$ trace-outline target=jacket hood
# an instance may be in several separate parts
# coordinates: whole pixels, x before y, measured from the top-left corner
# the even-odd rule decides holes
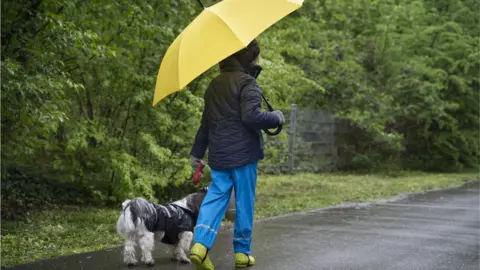
[[[257,79],[259,75],[262,70],[261,66],[254,63],[252,63],[246,67],[241,65],[239,61],[235,58],[229,57],[219,63],[220,70],[221,72],[225,72],[240,71],[248,74]]]
[[[257,78],[259,74],[262,69],[259,65],[255,64],[254,62],[260,54],[260,48],[258,42],[254,39],[247,47],[239,51],[219,63],[221,72],[238,71],[242,71],[256,78]]]

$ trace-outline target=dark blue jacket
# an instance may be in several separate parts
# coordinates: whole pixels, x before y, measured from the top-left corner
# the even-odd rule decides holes
[[[249,74],[253,73],[234,58],[228,58],[220,63],[220,73],[210,84],[204,96],[204,109],[200,127],[196,135],[191,151],[191,155],[198,158],[203,158],[208,147],[208,163],[211,168],[217,170],[226,170],[238,168],[264,158],[263,145],[263,136],[260,130],[276,128],[280,125],[280,120],[275,113],[261,111],[261,104],[262,100],[260,88],[255,78]]]

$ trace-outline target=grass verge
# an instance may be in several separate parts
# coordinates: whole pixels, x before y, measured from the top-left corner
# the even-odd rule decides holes
[[[257,199],[255,215],[258,218],[273,216],[294,212],[319,208],[352,202],[363,202],[389,198],[404,193],[427,191],[432,189],[457,186],[472,180],[480,180],[478,173],[453,174],[436,174],[409,172],[404,172],[394,177],[382,175],[320,174],[305,174],[293,176],[266,176],[261,178],[257,185]]]
[[[387,198],[403,193],[423,191],[438,188],[456,186],[470,180],[479,179],[478,173],[452,174],[403,173],[395,178],[382,175],[317,174],[302,174],[291,176],[261,176],[258,181],[257,188],[257,199],[255,217],[260,218],[335,205],[350,202],[361,202]],[[57,256],[97,250],[122,244],[122,238],[116,234],[116,220],[119,214],[119,209],[77,208],[68,207],[35,213],[27,221],[17,222],[2,222],[1,233],[1,266],[9,266]]]

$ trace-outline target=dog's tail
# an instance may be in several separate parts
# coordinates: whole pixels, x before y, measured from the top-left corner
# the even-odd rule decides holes
[[[135,220],[132,213],[131,204],[132,200],[125,200],[122,204],[122,212],[117,222],[117,232],[124,235],[135,230]]]
[[[127,200],[122,203],[122,212],[117,222],[117,232],[124,235],[129,233],[135,231],[138,225],[142,223],[144,224],[156,216],[156,211],[152,204],[142,198],[136,198],[132,200]]]

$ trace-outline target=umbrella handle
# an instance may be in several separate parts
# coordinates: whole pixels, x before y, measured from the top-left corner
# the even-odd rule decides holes
[[[264,129],[264,131],[267,135],[271,136],[275,136],[281,133],[283,126],[282,124],[278,126],[276,130],[272,132],[267,129]],[[266,104],[269,111],[273,112],[274,110],[274,109],[262,93],[262,97]]]

